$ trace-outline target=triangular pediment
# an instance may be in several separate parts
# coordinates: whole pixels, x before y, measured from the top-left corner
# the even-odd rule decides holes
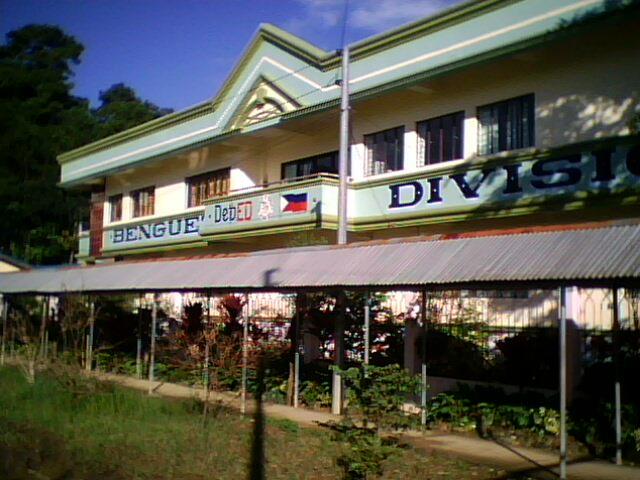
[[[300,108],[301,104],[295,100],[293,96],[287,94],[284,90],[268,80],[264,76],[260,76],[254,84],[249,90],[231,118],[229,124],[232,129],[241,129],[271,119]]]

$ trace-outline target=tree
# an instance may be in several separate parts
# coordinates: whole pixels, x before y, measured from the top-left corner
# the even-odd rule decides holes
[[[119,83],[101,94],[102,105],[92,112],[88,100],[72,95],[73,67],[79,63],[84,47],[74,38],[55,26],[43,25],[28,25],[7,34],[5,44],[0,46],[0,250],[37,264],[68,262],[76,246],[75,224],[88,215],[87,192],[64,190],[58,187],[59,169],[56,158],[59,154],[159,116],[168,111],[139,99],[131,89]]]
[[[70,245],[67,240],[72,234],[74,220],[84,201],[79,194],[66,192],[56,187],[58,168],[55,158],[61,152],[86,142],[91,138],[92,128],[77,128],[78,124],[84,126],[93,124],[86,101],[71,95],[72,64],[77,64],[84,47],[71,36],[67,35],[58,28],[44,25],[29,25],[7,34],[7,44],[0,47],[0,209],[0,247],[29,261],[40,263],[64,260]]]
[[[172,112],[172,109],[162,108],[155,105],[150,102],[141,100],[136,94],[134,90],[122,83],[116,83],[106,90],[100,92],[99,99],[102,105],[93,111],[95,117],[98,123],[101,137],[111,135],[149,121]]]

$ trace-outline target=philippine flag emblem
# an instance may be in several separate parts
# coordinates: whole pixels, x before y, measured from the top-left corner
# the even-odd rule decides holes
[[[307,197],[307,193],[301,193],[299,194],[290,194],[282,195],[281,200],[281,211],[294,213],[299,212],[306,212],[308,206]]]

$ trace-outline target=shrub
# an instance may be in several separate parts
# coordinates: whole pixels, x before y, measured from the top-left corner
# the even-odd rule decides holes
[[[409,426],[410,420],[408,416],[403,410],[403,406],[407,400],[418,393],[420,385],[420,379],[416,376],[411,375],[403,368],[397,365],[391,365],[383,367],[367,366],[360,368],[353,368],[342,371],[346,386],[349,390],[354,404],[349,406],[361,414],[366,422],[373,423],[378,430],[393,428],[401,428]]]

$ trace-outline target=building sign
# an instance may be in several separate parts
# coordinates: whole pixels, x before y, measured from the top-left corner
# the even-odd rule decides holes
[[[200,213],[177,218],[162,219],[130,225],[126,225],[105,229],[105,251],[156,245],[188,240],[195,240],[199,239],[198,228],[204,216]]]
[[[348,199],[349,228],[356,231],[480,218],[560,211],[565,208],[584,208],[615,205],[622,200],[640,203],[640,147],[619,146],[615,148],[579,153],[503,158],[465,167],[456,166],[446,170],[446,164],[432,173],[410,172],[394,179],[357,182],[349,186]],[[247,233],[278,233],[292,231],[299,227],[334,228],[337,222],[338,185],[335,179],[316,179],[207,201],[205,212],[105,229],[105,251],[177,243],[228,235],[232,238]]]
[[[206,206],[204,218],[200,228],[200,235],[213,235],[226,232],[248,230],[271,227],[285,227],[314,222],[324,213],[336,216],[337,186],[335,182],[325,183],[316,181],[312,183],[306,182],[292,185],[288,188],[279,187],[272,190],[263,190],[249,194],[238,195],[237,198],[216,199]]]
[[[524,160],[505,160],[505,164],[472,167],[444,175],[436,175],[400,180],[384,185],[358,188],[355,193],[355,199],[350,220],[355,224],[409,217],[437,217],[449,214],[466,213],[473,216],[474,211],[493,210],[498,214],[512,207],[542,204],[565,199],[588,200],[602,194],[613,194],[625,191],[637,191],[640,184],[640,158],[633,150],[620,149],[613,151],[591,152]]]

